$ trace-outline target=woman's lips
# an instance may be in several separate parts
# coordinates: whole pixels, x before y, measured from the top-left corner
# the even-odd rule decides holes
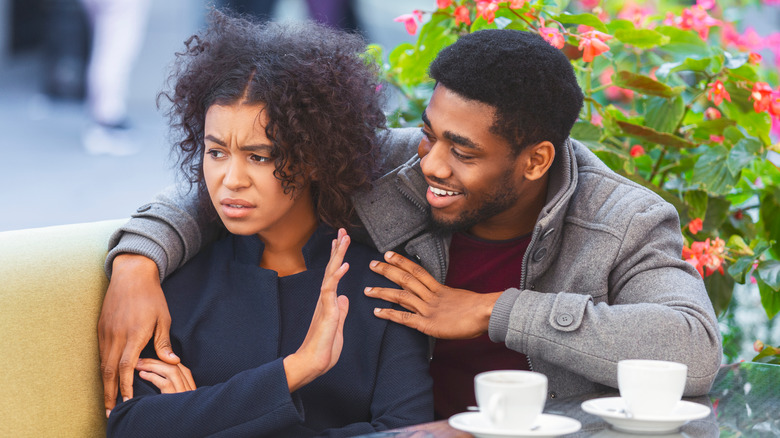
[[[232,219],[238,219],[246,217],[254,210],[255,206],[248,202],[243,200],[231,199],[226,199],[221,202],[221,208],[224,215],[225,216]]]

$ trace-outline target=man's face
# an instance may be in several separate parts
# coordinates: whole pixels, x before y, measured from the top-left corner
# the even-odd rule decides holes
[[[429,185],[426,198],[430,205],[433,223],[441,229],[451,231],[466,230],[479,237],[494,240],[520,236],[512,231],[518,223],[517,217],[529,213],[524,211],[529,195],[524,192],[528,185],[524,173],[528,155],[525,150],[515,156],[507,140],[490,131],[495,119],[495,109],[490,105],[466,99],[438,84],[423,116],[424,126],[423,130],[424,136],[418,147],[422,170]]]

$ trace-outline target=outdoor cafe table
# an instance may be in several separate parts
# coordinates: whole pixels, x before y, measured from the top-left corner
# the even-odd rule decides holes
[[[710,415],[700,420],[691,421],[683,425],[678,431],[655,436],[667,438],[756,437],[780,437],[780,365],[775,365],[747,362],[721,366],[709,395],[684,399],[711,407]],[[612,437],[649,436],[616,431],[599,417],[584,412],[581,408],[582,402],[591,399],[619,395],[616,393],[607,393],[560,399],[548,400],[543,411],[548,414],[562,415],[576,419],[583,425],[580,431],[563,436],[564,438],[583,437]],[[363,438],[471,438],[471,434],[452,428],[445,420],[366,435]]]

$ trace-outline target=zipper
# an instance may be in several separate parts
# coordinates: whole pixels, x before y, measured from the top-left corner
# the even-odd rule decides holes
[[[521,270],[520,291],[524,290],[526,285],[527,267],[527,260],[529,255],[532,251],[534,245],[538,239],[537,238],[541,230],[541,226],[537,224],[534,229],[531,240],[527,248],[522,260],[521,265]],[[526,354],[527,363],[530,371],[534,371],[532,361],[529,355]]]

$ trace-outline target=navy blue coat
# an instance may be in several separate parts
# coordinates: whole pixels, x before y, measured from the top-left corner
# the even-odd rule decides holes
[[[171,338],[173,348],[192,373],[198,389],[178,394],[160,394],[156,387],[135,375],[134,398],[117,406],[109,417],[107,436],[142,436],[191,437],[200,436],[261,437],[350,436],[430,421],[433,417],[431,387],[427,357],[428,339],[417,331],[374,317],[374,307],[389,307],[387,302],[366,297],[362,290],[367,286],[398,287],[368,269],[369,260],[381,260],[381,255],[374,250],[353,242],[344,258],[351,268],[339,284],[339,293],[349,297],[350,306],[344,329],[344,346],[338,363],[325,374],[292,394],[288,390],[282,359],[298,349],[306,335],[316,304],[335,231],[321,225],[303,249],[307,270],[298,274],[279,278],[275,272],[258,267],[264,246],[258,237],[229,235],[202,252],[170,277],[163,285],[172,319]],[[141,357],[156,357],[151,344],[144,351]]]

